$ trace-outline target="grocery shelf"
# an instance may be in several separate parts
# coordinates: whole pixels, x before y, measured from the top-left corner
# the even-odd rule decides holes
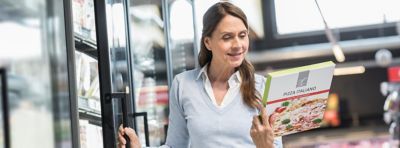
[[[101,121],[101,113],[93,110],[92,109],[84,108],[81,107],[78,109],[79,113],[79,118],[81,119],[85,119],[89,121],[89,123],[94,124],[92,125],[102,126]]]
[[[97,46],[95,42],[95,41],[90,40],[86,39],[83,37],[77,34],[75,34],[74,37],[75,45],[75,49],[84,53],[92,57],[93,58],[97,59],[98,55],[97,54]]]

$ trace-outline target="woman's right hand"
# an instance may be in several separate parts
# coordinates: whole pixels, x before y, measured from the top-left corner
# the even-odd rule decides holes
[[[128,127],[129,128],[123,128],[122,125],[119,127],[118,134],[118,148],[126,148],[126,141],[124,137],[125,134],[129,137],[130,141],[130,148],[141,148],[141,145],[139,139],[136,134],[134,130],[133,129]]]
[[[270,125],[274,119],[270,118],[268,118],[267,113],[264,107],[261,106],[259,109],[261,110],[261,114],[260,116],[257,115],[253,117],[252,128],[251,126],[250,134],[253,141],[257,148],[271,148],[273,147],[274,137],[273,131],[271,126]],[[260,118],[261,115],[261,119]]]

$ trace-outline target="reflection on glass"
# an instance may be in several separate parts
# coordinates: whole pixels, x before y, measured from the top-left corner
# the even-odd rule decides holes
[[[72,1],[73,19],[74,31],[76,35],[93,42],[94,44],[96,40],[95,20],[94,11],[94,4],[93,0],[74,0]]]
[[[192,8],[191,3],[185,0],[167,1],[169,10],[162,6],[162,0],[149,2],[143,1],[132,1],[129,8],[129,12],[131,36],[130,40],[133,63],[133,71],[135,91],[135,102],[136,112],[147,112],[150,136],[150,146],[157,146],[161,145],[165,142],[166,130],[168,123],[168,90],[167,67],[171,68],[173,76],[181,72],[188,70],[193,69],[195,65],[194,59],[194,36]],[[143,118],[137,118],[139,137],[143,145],[145,143],[144,136],[144,131]],[[172,36],[166,36],[164,30],[165,21],[167,22]],[[172,60],[171,65],[167,66],[167,61],[166,50],[170,51]],[[169,15],[166,20],[163,20],[162,13],[166,9]]]
[[[331,28],[338,28],[369,25],[388,23],[400,21],[400,9],[397,8],[400,4],[400,1],[396,0],[324,0],[319,0],[318,2],[321,8],[323,14],[327,22]],[[280,34],[285,34],[321,30],[325,29],[323,24],[314,0],[298,0],[294,1],[290,0],[274,0],[275,6],[276,18],[277,32]]]
[[[11,31],[22,31],[27,31],[20,34],[30,34],[27,36],[23,36],[11,38],[10,34],[1,34],[0,36],[6,38],[10,41],[16,43],[13,45],[23,44],[27,43],[26,47],[19,48],[12,45],[8,46],[7,51],[13,51],[16,53],[4,54],[10,56],[7,60],[7,68],[9,72],[9,98],[11,138],[11,147],[37,147],[50,148],[54,146],[54,133],[53,128],[51,98],[50,84],[49,63],[48,58],[41,57],[41,53],[46,53],[43,48],[41,41],[36,41],[32,44],[28,41],[32,38],[39,39],[44,39],[45,35],[41,33],[41,27],[43,27],[44,20],[40,20],[40,15],[46,15],[37,12],[36,16],[32,16],[31,21],[39,23],[35,24],[22,24],[18,21],[11,20],[0,22],[0,26],[7,25],[7,28],[1,27],[0,28],[8,29]],[[23,51],[30,51],[34,53],[30,56],[22,57],[16,55]],[[18,140],[23,137],[30,137],[22,142]],[[29,18],[17,17],[21,22]],[[45,142],[43,142],[43,139],[50,139]]]
[[[196,42],[194,42],[194,28],[193,23],[192,5],[189,1],[185,0],[177,0],[171,2],[169,8],[170,14],[168,22],[171,30],[171,35],[168,39],[170,46],[172,64],[173,76],[187,70],[192,70],[195,66],[195,61],[197,58],[194,53],[195,49],[194,47]]]
[[[161,2],[152,4],[153,3],[142,3],[145,1],[131,1],[131,6],[129,7],[130,15],[131,44],[131,48],[133,63],[132,71],[133,71],[135,91],[135,100],[136,112],[147,112],[148,118],[150,146],[158,146],[162,144],[165,138],[164,127],[167,121],[166,112],[168,99],[167,74],[165,51],[165,41],[163,29],[164,24],[161,15]],[[137,123],[139,135],[142,144],[145,144],[144,129],[143,118],[137,118]]]
[[[44,0],[29,0],[15,1],[7,0],[1,2],[0,29],[0,41],[7,41],[2,43],[2,48],[0,51],[0,67],[6,68],[8,73],[7,77],[9,102],[8,101],[9,113],[11,147],[15,148],[32,147],[51,148],[56,147],[71,147],[71,134],[69,110],[68,98],[68,77],[66,72],[65,35],[63,3],[60,1],[50,3]]]

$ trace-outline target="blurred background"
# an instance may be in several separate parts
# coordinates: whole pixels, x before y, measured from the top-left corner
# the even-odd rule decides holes
[[[139,138],[144,146],[158,146],[164,144],[168,125],[168,91],[175,75],[198,67],[197,59],[202,28],[202,17],[206,10],[219,0],[19,0],[0,0],[0,91],[1,95],[0,110],[0,148],[39,147],[79,147],[86,148],[115,147],[117,127],[124,121],[139,132]],[[254,65],[257,73],[263,75],[273,71],[327,61],[335,62],[336,66],[323,123],[324,127],[283,137],[284,147],[398,147],[399,131],[399,108],[400,102],[398,96],[400,77],[400,0],[229,0],[245,12],[249,20],[251,49],[247,57]],[[128,117],[123,116],[122,112],[128,112]]]

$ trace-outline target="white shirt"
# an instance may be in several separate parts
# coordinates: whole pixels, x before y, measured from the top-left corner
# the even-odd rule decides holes
[[[227,104],[231,103],[235,95],[236,96],[240,91],[241,77],[239,71],[237,71],[233,74],[231,76],[228,80],[228,90],[223,99],[220,106],[217,104],[216,99],[214,95],[211,83],[209,78],[207,74],[208,64],[204,66],[203,67],[200,71],[199,75],[197,76],[197,80],[201,75],[203,80],[204,85],[204,89],[206,90],[207,95],[208,95],[210,100],[212,101],[215,106],[221,109],[225,107]]]

